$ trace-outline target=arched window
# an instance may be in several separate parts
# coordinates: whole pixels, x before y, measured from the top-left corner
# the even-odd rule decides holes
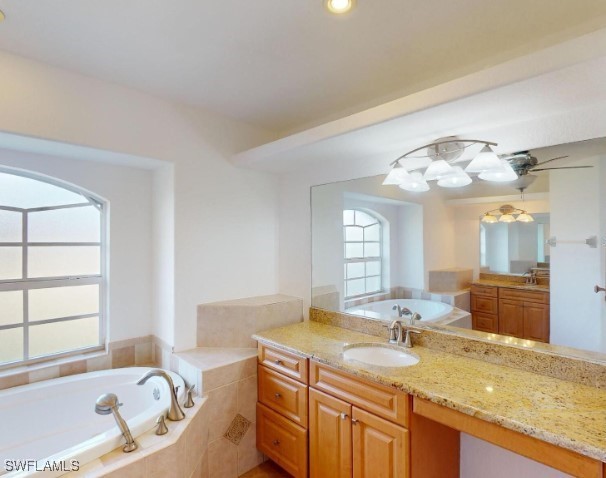
[[[343,211],[344,245],[344,257],[345,299],[368,295],[381,292],[383,288],[382,279],[382,240],[383,228],[380,220],[369,212],[355,209],[348,209]]]
[[[66,354],[100,347],[104,344],[105,216],[105,205],[85,192],[50,179],[5,169],[0,171],[0,367],[17,362],[30,362]]]

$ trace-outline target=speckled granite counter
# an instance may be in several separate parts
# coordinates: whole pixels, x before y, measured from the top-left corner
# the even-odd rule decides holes
[[[433,402],[602,461],[606,463],[606,391],[541,375],[417,346],[413,350],[420,358],[420,364],[402,368],[373,366],[344,360],[341,354],[344,343],[373,342],[385,342],[385,339],[310,321],[262,332],[252,336],[259,341],[313,359],[370,380],[390,386]]]
[[[480,279],[472,282],[472,285],[487,286],[492,286],[524,290],[545,292],[549,292],[549,285],[535,284],[526,284],[522,282],[518,282],[499,280]]]

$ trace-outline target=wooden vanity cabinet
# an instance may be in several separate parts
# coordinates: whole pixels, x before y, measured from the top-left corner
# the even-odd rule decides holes
[[[478,330],[491,333],[499,333],[499,315],[498,287],[488,286],[481,286],[473,284],[471,288],[471,302],[472,324],[473,330]]]
[[[258,391],[257,414],[257,448],[285,470],[297,478],[306,478],[308,474],[308,435],[307,431],[308,419],[308,359],[280,350],[259,343],[258,358]]]

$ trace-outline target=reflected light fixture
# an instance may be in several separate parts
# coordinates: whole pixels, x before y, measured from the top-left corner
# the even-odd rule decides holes
[[[5,15],[1,9],[0,11],[0,22],[1,22],[6,19]]]
[[[504,223],[522,222],[525,223],[533,222],[534,218],[525,211],[514,207],[510,205],[502,205],[500,208],[488,211],[481,217],[481,222],[487,224],[491,224],[499,222]],[[496,215],[500,214],[500,216]]]
[[[480,179],[493,182],[506,182],[518,180],[518,175],[507,160],[499,157],[493,150],[497,143],[482,140],[462,139],[455,137],[446,137],[412,150],[402,155],[391,163],[391,170],[385,179],[383,185],[397,185],[406,190],[413,191],[429,191],[428,181],[436,181],[438,186],[446,188],[459,188],[473,183],[470,174],[477,174]],[[481,146],[480,151],[472,158],[462,158],[466,149],[475,145]],[[469,162],[466,167],[462,167],[464,162]],[[423,178],[421,182],[419,175]],[[410,178],[414,175],[415,179]]]
[[[325,6],[328,11],[335,14],[343,14],[349,12],[354,6],[356,0],[325,0]]]

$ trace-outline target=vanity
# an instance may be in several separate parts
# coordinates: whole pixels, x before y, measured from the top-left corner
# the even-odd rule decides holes
[[[257,407],[257,448],[295,477],[322,477],[330,469],[330,476],[344,477],[387,476],[410,478],[459,476],[459,433],[464,432],[552,467],[574,476],[604,478],[606,470],[606,391],[591,387],[416,345],[412,350],[420,362],[410,367],[381,367],[345,359],[342,354],[346,344],[385,344],[384,338],[312,321],[262,332],[255,336],[259,343],[259,397]],[[528,382],[542,390],[542,394],[526,394]]]

